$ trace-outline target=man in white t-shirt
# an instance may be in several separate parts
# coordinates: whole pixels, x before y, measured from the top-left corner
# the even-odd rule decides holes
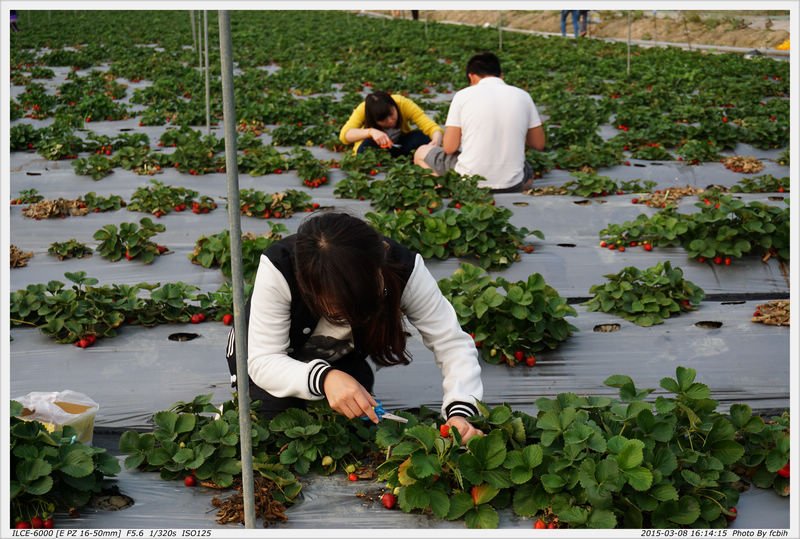
[[[437,175],[442,175],[452,168],[461,175],[479,175],[487,179],[478,185],[491,188],[495,192],[516,192],[527,188],[533,174],[532,168],[525,160],[526,146],[542,151],[545,145],[545,132],[534,102],[528,93],[503,81],[499,59],[493,53],[481,53],[472,57],[467,64],[466,71],[470,86],[459,91],[454,95],[445,124],[445,131],[442,147],[429,144],[418,148],[414,156],[415,164],[431,170]]]

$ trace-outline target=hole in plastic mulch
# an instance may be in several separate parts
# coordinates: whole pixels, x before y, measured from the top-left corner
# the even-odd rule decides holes
[[[565,247],[572,248],[576,247],[576,244],[566,243],[558,243],[557,246],[561,247]]]
[[[527,202],[523,202],[519,201],[517,202],[513,202],[513,205],[516,206],[525,207],[529,206],[529,203]]]
[[[184,342],[193,340],[199,337],[201,335],[194,333],[186,333],[181,332],[177,333],[169,334],[168,339],[172,341]]]
[[[589,200],[581,200],[577,201],[574,201],[574,204],[579,205],[586,205],[591,204],[591,201]]]
[[[769,195],[768,200],[773,201],[783,201],[785,197],[781,196],[770,196]]]
[[[596,325],[593,329],[594,332],[598,332],[607,333],[619,331],[622,325],[615,323],[611,323],[609,324],[602,324]]]
[[[119,131],[126,132],[131,131],[134,129],[132,128],[126,127],[124,128],[120,128]]]
[[[26,175],[31,176],[41,176],[41,173],[39,172],[26,172]]]
[[[650,165],[653,166],[664,166],[664,163],[656,162],[651,162]]]
[[[697,327],[705,329],[716,329],[721,328],[723,324],[721,322],[713,321],[700,321],[695,324]]]
[[[734,301],[722,302],[721,305],[737,305],[747,303],[743,300],[739,301]]]
[[[633,166],[636,167],[645,168],[646,166],[646,165],[638,163],[634,163]]]

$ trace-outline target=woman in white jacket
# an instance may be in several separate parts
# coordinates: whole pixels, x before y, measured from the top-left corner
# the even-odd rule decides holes
[[[450,426],[458,429],[464,441],[479,433],[466,419],[478,413],[475,403],[483,394],[477,350],[470,336],[461,329],[452,305],[444,298],[420,255],[381,235],[364,221],[344,213],[325,212],[312,217],[301,224],[297,233],[273,244],[262,254],[248,311],[248,369],[252,399],[261,401],[263,414],[274,415],[287,408],[305,406],[305,401],[326,398],[332,409],[350,418],[367,415],[374,423],[378,421],[372,407],[377,404],[371,392],[375,376],[366,358],[381,366],[409,364],[403,316],[417,328],[443,374],[443,398],[442,413]],[[231,373],[235,373],[235,350],[232,331],[227,353]]]

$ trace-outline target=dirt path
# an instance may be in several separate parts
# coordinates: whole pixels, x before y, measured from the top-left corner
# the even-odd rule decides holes
[[[788,25],[788,11],[782,14],[734,11],[722,12],[702,12],[701,16],[697,12],[681,11],[658,11],[655,17],[652,11],[631,11],[631,38],[635,40],[726,46],[760,49],[772,49],[789,38]],[[560,11],[502,11],[502,25],[506,27],[560,34]],[[628,11],[590,11],[588,36],[627,39],[628,33]],[[420,19],[457,22],[495,26],[498,21],[498,11],[428,11],[420,10]],[[567,36],[572,35],[571,17],[567,19]],[[398,16],[410,18],[409,11],[403,11]],[[391,16],[390,10],[379,12]]]

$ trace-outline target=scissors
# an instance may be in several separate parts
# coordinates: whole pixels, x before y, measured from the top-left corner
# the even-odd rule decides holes
[[[376,399],[377,405],[373,407],[373,408],[379,420],[386,419],[403,423],[407,423],[408,419],[402,417],[386,411],[382,405],[381,401]],[[365,420],[369,420],[368,416],[361,416],[361,419]]]

